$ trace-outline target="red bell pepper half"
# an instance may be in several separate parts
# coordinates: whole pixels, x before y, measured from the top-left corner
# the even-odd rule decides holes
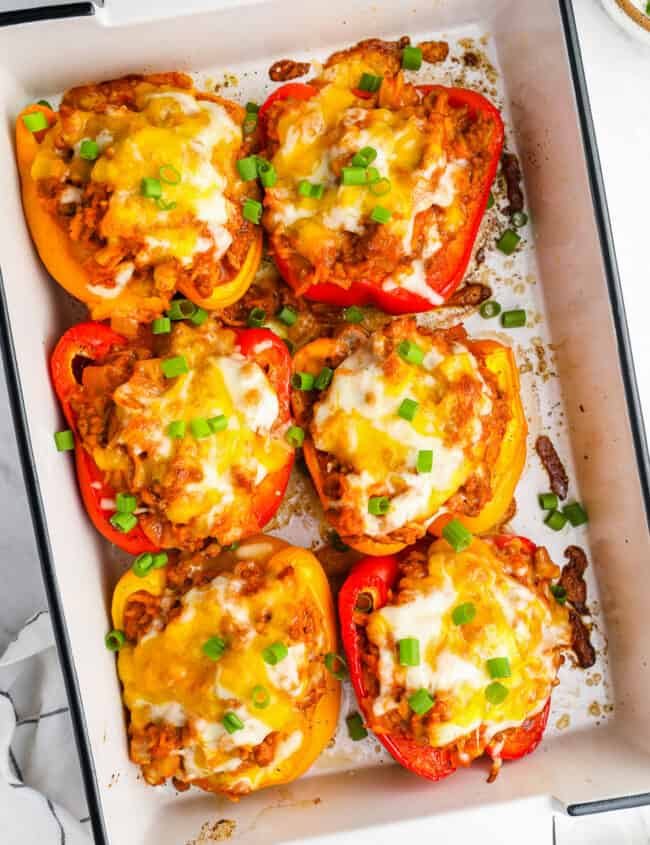
[[[354,617],[360,613],[378,610],[388,602],[390,592],[398,577],[400,555],[381,557],[368,557],[361,560],[352,568],[339,594],[339,611],[342,639],[350,676],[361,711],[371,727],[372,697],[364,685],[362,639]],[[453,773],[456,769],[451,747],[435,748],[401,735],[376,734],[379,740],[399,764],[416,774],[433,781],[439,780]],[[543,709],[520,726],[504,732],[502,746],[487,744],[486,753],[494,759],[514,760],[533,752],[541,740],[548,718],[550,703],[550,697]],[[500,549],[514,540],[523,540],[527,551],[533,552],[537,546],[524,538],[503,535],[491,538]]]
[[[84,505],[93,524],[104,537],[123,550],[135,555],[148,551],[157,551],[160,547],[146,535],[140,524],[128,532],[122,532],[112,526],[109,519],[116,511],[102,508],[102,501],[115,499],[116,491],[105,482],[103,473],[83,446],[78,432],[76,416],[70,402],[72,396],[80,383],[80,363],[100,362],[112,351],[128,345],[129,341],[103,323],[86,322],[69,329],[58,342],[51,357],[50,368],[53,384],[67,422],[75,437],[75,459],[78,483]],[[291,359],[285,344],[271,331],[264,329],[236,330],[236,344],[243,355],[257,362],[267,375],[278,397],[280,422],[287,422],[290,417],[290,387]],[[281,503],[290,475],[294,458],[293,452],[288,452],[287,462],[282,468],[268,475],[256,489],[250,504],[260,529],[272,518]]]
[[[498,165],[504,141],[504,126],[498,109],[479,93],[467,89],[430,85],[416,86],[424,97],[434,90],[446,94],[451,105],[466,106],[472,114],[481,113],[493,122],[494,128],[488,149],[489,163],[480,195],[475,205],[475,212],[464,234],[464,247],[459,257],[447,267],[443,278],[427,280],[432,290],[446,301],[460,285],[470,260],[474,244],[485,210]],[[385,291],[372,278],[352,282],[346,289],[334,283],[314,284],[304,292],[305,298],[342,307],[372,305],[391,315],[396,315],[429,311],[434,307],[429,300],[402,288]],[[294,82],[282,86],[271,94],[260,108],[259,115],[260,127],[264,136],[267,113],[272,104],[287,99],[306,100],[316,95],[319,89],[312,85]],[[279,271],[287,283],[295,290],[298,286],[298,280],[290,261],[275,250],[274,259]],[[360,96],[367,93],[354,91]]]

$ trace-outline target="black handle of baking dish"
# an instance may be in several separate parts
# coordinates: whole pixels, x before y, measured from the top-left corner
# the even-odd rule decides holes
[[[95,12],[95,5],[91,2],[77,2],[31,8],[0,12],[0,27],[29,23],[63,19],[67,18],[92,16]]]

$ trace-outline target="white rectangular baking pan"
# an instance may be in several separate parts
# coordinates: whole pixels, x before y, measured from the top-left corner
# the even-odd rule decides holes
[[[582,77],[570,0],[437,0],[354,0],[262,0],[234,8],[230,1],[213,12],[133,23],[142,7],[120,3],[91,15],[90,3],[76,4],[71,12],[89,15],[0,27],[0,156],[0,264],[3,286],[0,314],[1,340],[36,534],[71,704],[95,839],[102,845],[175,845],[192,841],[221,818],[235,821],[232,840],[243,843],[330,842],[336,835],[374,826],[373,840],[388,841],[412,829],[413,822],[442,812],[537,795],[552,797],[573,814],[650,802],[650,669],[646,660],[650,618],[650,541],[646,519],[648,463],[597,160]],[[367,36],[394,37],[406,33],[417,39],[447,37],[457,58],[470,48],[484,55],[482,78],[505,112],[509,148],[518,150],[524,171],[531,226],[525,232],[526,245],[514,259],[499,260],[492,249],[474,278],[491,284],[503,307],[526,307],[533,327],[504,334],[475,315],[466,321],[470,331],[499,337],[515,344],[531,433],[528,465],[518,492],[514,529],[548,545],[558,563],[571,541],[588,548],[592,564],[589,581],[599,663],[587,673],[564,667],[545,741],[534,755],[505,767],[495,784],[485,784],[487,770],[479,764],[436,785],[415,778],[380,755],[372,740],[352,745],[343,732],[308,777],[286,787],[252,796],[237,805],[194,791],[178,796],[173,789],[146,787],[127,758],[123,713],[113,657],[103,647],[110,591],[124,565],[86,520],[77,492],[72,462],[53,449],[52,433],[61,427],[61,416],[48,381],[47,358],[59,334],[85,314],[47,275],[36,257],[23,219],[12,147],[14,117],[26,102],[56,95],[71,85],[141,71],[184,69],[198,71],[203,82],[229,83],[224,95],[260,101],[270,87],[266,69],[278,57],[317,59]],[[585,502],[590,514],[589,528],[553,533],[543,525],[535,494],[548,486],[531,444],[542,431],[549,434],[568,464],[574,496]],[[295,478],[276,533],[303,544],[315,543],[317,531],[306,502],[306,484]],[[475,85],[478,79],[459,62],[425,71],[428,80]],[[496,228],[489,221],[482,237],[493,241]],[[0,25],[18,21],[0,14]],[[354,706],[347,697],[342,716]]]

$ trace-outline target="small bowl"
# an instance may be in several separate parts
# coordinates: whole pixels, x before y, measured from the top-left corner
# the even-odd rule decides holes
[[[650,16],[645,13],[646,0],[601,0],[602,4],[612,19],[634,38],[650,46]]]

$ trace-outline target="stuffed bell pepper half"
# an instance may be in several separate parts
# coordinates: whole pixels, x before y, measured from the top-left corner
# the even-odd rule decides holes
[[[200,326],[189,320],[163,318],[129,340],[99,322],[82,323],[65,332],[50,358],[53,384],[74,439],[78,480],[84,503],[94,526],[110,541],[132,554],[164,548],[197,549],[210,539],[225,546],[260,531],[279,508],[294,461],[289,401],[290,357],[285,344],[267,329],[231,330],[204,312]],[[187,300],[173,300],[181,308]]]
[[[263,220],[277,266],[291,287],[313,300],[344,306],[372,304],[391,315],[426,311],[445,302],[461,282],[471,256],[503,145],[503,125],[498,111],[483,95],[467,89],[415,84],[405,77],[404,65],[409,45],[403,41],[392,43],[372,39],[330,57],[319,75],[307,84],[290,82],[271,94],[259,111],[263,150],[274,175],[265,192]]]
[[[434,330],[418,325],[413,317],[402,317],[370,335],[349,331],[337,338],[322,338],[303,347],[293,358],[292,399],[296,422],[304,431],[304,456],[329,522],[347,544],[367,555],[393,554],[429,532],[439,535],[445,523],[457,517],[472,533],[484,533],[503,523],[511,512],[513,495],[525,462],[527,425],[519,393],[518,373],[512,350],[492,340],[471,340],[461,326]]]
[[[92,319],[111,319],[116,330],[131,334],[138,322],[147,322],[161,315],[178,289],[196,304],[211,310],[236,302],[252,281],[261,257],[260,206],[256,183],[244,182],[238,174],[238,160],[248,155],[251,140],[241,132],[246,113],[239,105],[194,88],[191,78],[181,73],[164,73],[147,76],[133,76],[69,90],[56,113],[44,103],[29,106],[16,120],[16,145],[24,209],[34,243],[48,271],[69,293],[88,305]]]
[[[396,556],[365,558],[354,566],[339,595],[339,609],[344,646],[351,677],[363,718],[397,762],[418,775],[436,781],[485,754],[493,760],[491,779],[495,778],[502,761],[513,760],[533,751],[539,744],[547,722],[551,695],[563,657],[561,652],[571,650],[572,634],[568,609],[555,597],[553,580],[560,576],[560,569],[552,563],[546,550],[521,537],[499,535],[476,539],[461,526],[446,539],[424,541]]]
[[[107,647],[118,652],[118,670],[128,713],[130,756],[149,784],[158,785],[171,778],[179,791],[194,786],[237,799],[255,790],[292,781],[308,769],[328,743],[337,724],[341,683],[327,668],[328,656],[336,650],[336,628],[329,582],[314,555],[269,536],[259,536],[215,557],[208,549],[194,556],[170,554],[169,562],[157,565],[149,554],[141,556],[115,586],[112,609],[114,629],[106,636]]]

